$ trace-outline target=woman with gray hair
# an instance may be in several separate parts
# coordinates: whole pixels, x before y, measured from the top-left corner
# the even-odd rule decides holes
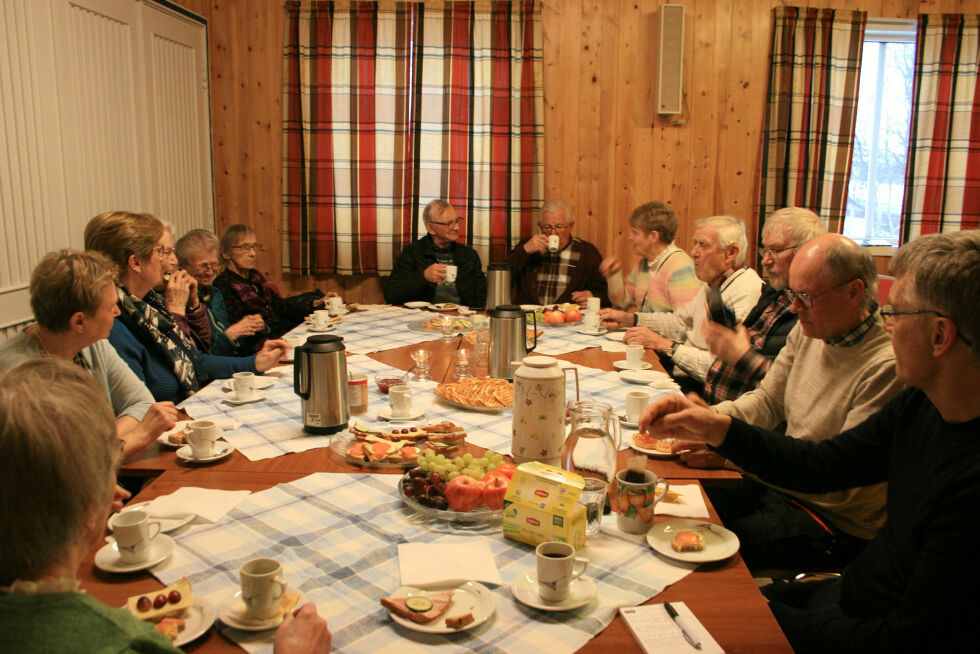
[[[162,280],[154,289],[161,297],[163,303],[179,327],[194,343],[200,351],[209,353],[212,339],[211,328],[206,307],[200,302],[196,278],[180,268],[176,252],[174,227],[168,222],[163,221],[164,230],[163,243],[166,249],[162,261]]]
[[[81,591],[77,573],[87,554],[103,540],[120,454],[111,411],[95,381],[78,367],[52,358],[24,362],[0,375],[0,458],[7,464],[0,478],[0,613],[0,652],[134,652],[174,654],[179,652],[167,638],[123,609],[110,608]],[[276,635],[274,651],[280,654],[318,654],[330,650],[330,632],[312,604],[285,618]]]
[[[179,414],[172,402],[154,402],[154,397],[107,340],[118,310],[116,304],[115,269],[112,262],[99,253],[65,250],[48,253],[36,266],[30,280],[30,300],[36,322],[0,345],[0,370],[25,360],[47,357],[73,362],[91,373],[111,403],[116,418],[117,436],[122,439],[124,456],[129,457],[153,443],[160,434],[174,426]]]

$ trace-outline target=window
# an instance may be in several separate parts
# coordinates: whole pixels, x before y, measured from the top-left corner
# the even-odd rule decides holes
[[[869,19],[865,34],[851,171],[843,233],[862,245],[899,245],[902,206],[904,195],[914,72],[916,26],[914,21]]]

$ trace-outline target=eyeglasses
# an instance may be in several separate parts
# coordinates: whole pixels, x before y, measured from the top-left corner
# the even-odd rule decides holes
[[[230,249],[238,251],[242,251],[251,250],[257,253],[260,253],[264,251],[264,246],[260,243],[254,243],[250,244],[242,244],[230,246]]]
[[[798,300],[802,306],[808,309],[812,308],[814,301],[823,296],[833,291],[838,289],[858,278],[851,278],[833,287],[815,295],[811,295],[805,292],[800,291],[796,291],[791,288],[786,288],[784,292],[790,303]]]
[[[154,247],[152,251],[162,257],[167,257],[174,253],[174,248],[168,248],[163,245],[159,245]]]
[[[765,248],[759,251],[760,260],[768,256],[774,258],[779,254],[783,252],[797,248],[799,246],[791,246],[777,249],[771,248]]]
[[[443,222],[433,221],[429,221],[429,224],[447,227],[458,225],[462,223],[464,218],[459,217],[452,221]]]
[[[917,315],[929,313],[933,314],[941,318],[947,319],[955,323],[949,316],[935,310],[922,309],[903,311],[895,310],[891,304],[880,307],[880,313],[883,319],[886,324],[892,324],[896,316],[913,315]],[[969,348],[973,346],[972,341],[964,337],[957,326],[957,334]]]
[[[543,233],[564,231],[568,229],[569,225],[562,224],[556,225],[543,225],[539,224],[539,228]]]
[[[201,272],[205,272],[216,271],[220,269],[220,264],[216,262],[207,262],[202,264],[194,265],[189,264],[185,267]]]

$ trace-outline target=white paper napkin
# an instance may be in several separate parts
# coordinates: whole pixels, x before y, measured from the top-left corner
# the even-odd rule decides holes
[[[620,341],[616,341],[604,340],[601,344],[601,348],[603,352],[611,352],[616,353],[621,352],[625,352],[626,345]]]
[[[670,502],[660,501],[656,503],[655,515],[668,515],[677,517],[700,518],[710,518],[700,487],[696,485],[676,485],[671,484],[669,489],[679,495],[677,502]]]
[[[250,494],[250,491],[235,491],[208,489],[193,487],[183,487],[171,494],[159,497],[151,501],[146,510],[150,518],[170,518],[189,515],[194,515],[206,522],[217,522],[229,512],[243,499]]]
[[[500,585],[502,581],[488,542],[484,541],[453,544],[408,543],[399,545],[399,566],[402,585],[422,586],[477,581]]]

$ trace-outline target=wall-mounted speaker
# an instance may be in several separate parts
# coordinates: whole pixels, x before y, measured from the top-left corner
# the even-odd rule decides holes
[[[660,8],[658,67],[658,93],[657,98],[659,114],[682,114],[683,98],[684,19],[684,5],[664,4]]]

